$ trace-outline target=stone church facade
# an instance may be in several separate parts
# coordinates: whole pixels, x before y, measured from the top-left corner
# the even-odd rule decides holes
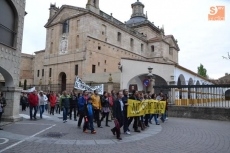
[[[159,28],[149,21],[146,14],[144,14],[144,5],[139,0],[131,5],[133,12],[130,19],[127,22],[123,23],[111,15],[109,15],[99,9],[99,0],[88,0],[85,8],[81,8],[73,6],[64,5],[59,8],[51,4],[50,9],[50,15],[48,21],[45,26],[46,30],[46,46],[44,50],[36,51],[32,61],[30,56],[23,55],[22,58],[28,62],[32,62],[28,65],[33,65],[33,77],[30,75],[31,84],[38,85],[40,84],[47,85],[51,83],[63,85],[68,84],[73,84],[75,80],[76,75],[83,79],[83,81],[99,83],[108,82],[109,75],[112,74],[113,82],[120,83],[121,79],[121,72],[118,67],[122,58],[154,62],[177,64],[179,48],[176,39],[171,35],[165,35],[163,27]],[[26,72],[25,70],[26,66],[21,68],[24,74],[20,77],[23,81]]]

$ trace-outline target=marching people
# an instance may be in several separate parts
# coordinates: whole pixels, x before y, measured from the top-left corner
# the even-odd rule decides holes
[[[105,124],[106,122],[105,126],[110,127],[108,124],[108,119],[110,110],[109,106],[110,108],[109,98],[108,97],[108,93],[105,91],[104,90],[103,96],[101,98],[102,114],[102,116],[100,122],[103,121],[104,118],[106,118],[106,121]]]
[[[56,95],[52,90],[51,93],[49,97],[50,97],[50,115],[53,114],[54,116],[54,111],[57,99]]]
[[[45,107],[45,103],[46,103],[48,99],[47,96],[42,92],[44,91],[40,91],[38,96],[39,100],[39,107],[40,113],[40,117],[42,120],[42,116],[44,112]]]
[[[60,109],[61,111],[60,104],[60,94],[58,92],[56,95],[56,113],[60,114]]]
[[[81,126],[82,120],[84,117],[85,116],[84,113],[85,104],[86,104],[89,97],[88,96],[87,90],[84,90],[82,95],[78,98],[78,115],[79,113],[78,128],[82,127]]]
[[[127,115],[128,107],[128,90],[126,89],[123,90],[123,93],[124,97],[123,95],[122,100],[124,104],[124,112],[123,110],[124,116],[124,126],[123,127],[124,133],[130,135],[131,134],[129,129],[128,126],[128,121],[129,121],[127,116],[128,114]]]
[[[113,105],[114,101],[111,93],[108,93],[109,109],[110,109],[109,117],[109,121],[112,121],[113,119],[112,110],[113,112]]]
[[[61,97],[60,98],[60,105],[62,109],[63,113],[63,123],[66,123],[67,121],[67,115],[69,111],[69,102],[70,96],[66,94],[68,93],[65,91],[63,91],[63,93]]]
[[[144,117],[144,125],[145,127],[149,127],[149,123],[148,125],[149,122],[150,114],[145,114]],[[146,95],[148,94],[144,95],[144,99],[150,99],[148,95]]]
[[[22,95],[20,99],[20,103],[22,107],[22,111],[26,111],[26,107],[28,104],[28,99],[26,95],[28,95],[26,93],[22,93]]]
[[[115,125],[116,126],[112,129],[111,130],[114,136],[115,134],[118,140],[122,140],[121,136],[120,135],[120,129],[123,125],[124,119],[124,104],[122,100],[123,95],[122,91],[119,91],[118,94],[117,100],[115,100],[113,108],[113,114]]]
[[[132,122],[134,118],[133,129],[134,127],[134,132],[140,132],[139,128],[138,130],[139,116],[135,117],[130,117],[128,123],[128,128],[131,123],[132,123]],[[140,101],[139,96],[139,95],[138,91],[134,90],[133,93],[133,95],[129,98],[131,99]]]
[[[70,112],[69,117],[71,121],[72,117],[72,110],[74,113],[74,121],[77,121],[77,116],[76,111],[77,107],[78,99],[76,92],[73,91],[70,96],[70,110],[69,114]]]
[[[152,121],[151,121],[153,117],[156,125],[160,125],[160,124],[157,119],[158,118],[158,114],[151,114],[149,119],[149,123],[152,124]],[[152,94],[151,99],[157,100],[156,99],[157,95],[156,94]]]
[[[92,100],[92,104],[94,109],[94,117],[97,123],[97,127],[102,128],[103,128],[101,125],[100,118],[99,120],[101,108],[101,99],[99,95],[98,96],[98,91],[96,90],[94,90],[94,94],[91,96]]]
[[[35,89],[33,92],[29,94],[28,99],[30,111],[30,119],[31,121],[33,116],[34,120],[38,119],[36,118],[37,110],[39,102],[39,98],[38,97],[37,92]],[[32,115],[32,113],[34,109],[34,113]]]
[[[4,112],[4,108],[6,105],[6,99],[4,97],[2,92],[0,92],[0,124],[1,122],[2,115]],[[0,130],[4,130],[1,128],[0,126]]]
[[[93,119],[93,110],[92,99],[90,96],[87,100],[87,101],[84,106],[84,120],[85,120],[83,128],[83,132],[86,133],[87,133],[87,128],[90,127],[91,133],[92,134],[96,134],[96,131],[94,130]]]

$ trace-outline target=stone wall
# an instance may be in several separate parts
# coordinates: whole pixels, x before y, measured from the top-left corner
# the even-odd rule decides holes
[[[23,33],[24,23],[25,9],[25,5],[26,1],[24,0],[10,0],[8,1],[14,10],[15,7],[15,25],[16,29],[14,29],[17,33],[16,32],[14,40],[14,45],[12,46],[8,46],[4,44],[0,43],[0,72],[3,76],[5,80],[5,85],[4,87],[0,87],[0,90],[3,92],[6,99],[7,105],[5,109],[5,113],[3,114],[3,118],[13,121],[16,121],[20,119],[19,114],[19,108],[20,94],[21,88],[18,88],[18,86],[20,78],[20,73],[21,53],[22,43]]]
[[[169,106],[168,116],[171,117],[188,118],[200,119],[217,120],[226,121],[230,121],[230,108],[218,108],[200,107],[191,107],[173,106]]]

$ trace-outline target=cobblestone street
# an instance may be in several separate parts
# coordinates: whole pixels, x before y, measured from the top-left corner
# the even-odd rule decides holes
[[[135,133],[131,131],[131,135],[122,135],[123,140],[119,141],[113,136],[110,130],[113,125],[113,122],[109,122],[111,127],[95,128],[97,132],[95,135],[82,133],[82,129],[77,129],[77,122],[70,120],[66,123],[62,123],[61,115],[55,113],[55,116],[45,115],[44,119],[33,121],[28,120],[28,117],[25,113],[20,115],[24,117],[23,121],[4,126],[4,130],[0,132],[0,152],[9,153],[16,153],[20,152],[25,153],[43,153],[47,152],[52,153],[74,152],[79,153],[115,153],[119,152],[134,153],[192,153],[218,153],[225,153],[230,152],[230,122],[215,121],[207,120],[184,119],[180,118],[170,118],[167,122],[163,123],[159,126],[153,125],[140,133]]]

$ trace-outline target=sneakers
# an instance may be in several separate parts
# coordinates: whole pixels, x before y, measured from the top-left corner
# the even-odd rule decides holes
[[[106,125],[106,127],[111,127],[108,125]]]
[[[128,131],[126,131],[125,134],[129,135],[132,134]]]
[[[92,134],[96,134],[96,131],[95,130],[90,133]]]
[[[85,133],[88,133],[88,131],[86,130],[82,131]]]
[[[68,120],[63,120],[63,123],[66,123],[67,121]]]

